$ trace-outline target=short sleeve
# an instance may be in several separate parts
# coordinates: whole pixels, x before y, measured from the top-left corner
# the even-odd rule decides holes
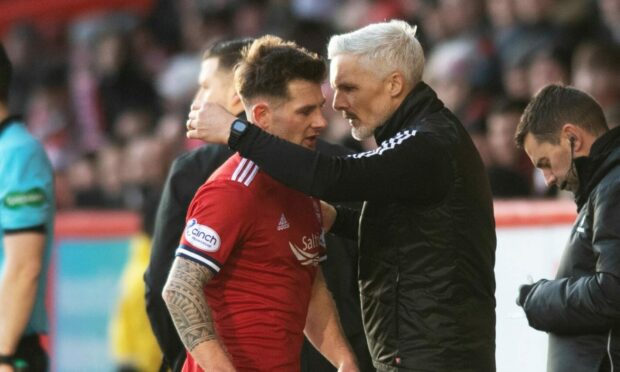
[[[26,141],[22,145],[6,149],[0,156],[0,173],[2,177],[0,184],[0,225],[3,230],[12,230],[25,229],[46,224],[53,216],[53,173],[51,165],[43,149],[37,141]]]
[[[189,207],[185,226],[176,255],[196,262],[206,266],[217,274],[232,252],[234,248],[242,243],[252,224],[251,220],[253,215],[251,191],[244,185],[237,182],[214,181],[206,184],[199,189]]]

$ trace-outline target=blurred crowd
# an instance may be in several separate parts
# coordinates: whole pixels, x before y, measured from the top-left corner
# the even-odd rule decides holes
[[[180,153],[201,144],[185,140],[185,121],[197,84],[203,49],[217,39],[242,36],[255,36],[271,33],[294,41],[324,56],[328,37],[377,21],[398,18],[416,24],[427,58],[424,80],[435,89],[446,105],[460,118],[472,136],[487,167],[495,197],[552,196],[512,139],[525,102],[540,88],[556,81],[572,85],[593,95],[602,106],[611,125],[620,125],[620,0],[212,0],[156,0],[147,15],[118,11],[86,14],[50,31],[23,21],[12,25],[2,38],[16,69],[11,104],[12,111],[23,114],[30,129],[43,143],[55,167],[59,208],[126,208],[152,215],[171,161]],[[352,146],[361,146],[350,139],[348,123],[328,106],[324,109],[331,126],[324,135],[328,140]],[[329,103],[331,91],[326,81],[324,90]]]

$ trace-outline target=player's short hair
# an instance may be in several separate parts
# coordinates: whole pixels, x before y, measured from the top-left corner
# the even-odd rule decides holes
[[[292,80],[303,80],[321,84],[326,76],[326,68],[325,63],[320,56],[305,49],[290,41],[286,41],[276,36],[266,35],[256,40],[242,52],[242,58],[235,70],[235,86],[244,103],[256,97],[289,98],[288,85]]]

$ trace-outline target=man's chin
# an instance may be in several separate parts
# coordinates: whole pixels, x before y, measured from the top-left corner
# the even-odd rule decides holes
[[[573,194],[576,193],[577,189],[578,189],[578,185],[576,184],[565,182],[561,183],[558,188],[563,191],[565,191],[573,193]]]
[[[362,141],[372,137],[373,133],[369,128],[365,127],[355,127],[351,128],[351,134],[354,139],[358,141]]]

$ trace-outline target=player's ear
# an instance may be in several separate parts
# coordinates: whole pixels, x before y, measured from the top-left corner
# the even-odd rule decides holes
[[[252,122],[263,130],[268,131],[271,125],[272,115],[271,109],[270,109],[269,105],[264,102],[259,102],[252,105],[251,111],[252,117]]]

